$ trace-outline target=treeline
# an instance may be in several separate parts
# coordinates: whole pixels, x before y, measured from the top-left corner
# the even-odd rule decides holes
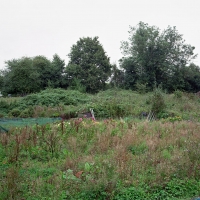
[[[71,47],[71,51],[68,55],[70,61],[66,64],[56,53],[51,61],[43,56],[37,56],[32,58],[28,57],[24,57],[17,59],[10,60],[5,62],[5,70],[0,71],[0,91],[5,95],[9,94],[20,95],[41,91],[48,87],[55,88],[66,88],[76,89],[82,92],[96,93],[101,90],[112,87],[116,87],[135,90],[142,92],[151,91],[156,87],[160,87],[164,90],[171,92],[178,90],[189,92],[196,92],[200,90],[200,67],[191,62],[197,57],[194,54],[194,47],[186,43],[181,34],[179,34],[175,27],[169,27],[162,31],[157,27],[140,22],[136,27],[130,27],[128,41],[121,41],[121,49],[124,56],[119,61],[119,66],[110,63],[110,60],[98,38],[99,37],[89,38],[91,37],[81,38]]]

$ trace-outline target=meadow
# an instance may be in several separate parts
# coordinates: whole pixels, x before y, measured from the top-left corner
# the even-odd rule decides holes
[[[139,199],[178,199],[189,199],[200,195],[200,132],[199,113],[200,101],[198,96],[177,91],[172,94],[167,94],[159,90],[151,93],[140,94],[136,92],[123,90],[111,90],[103,91],[95,95],[83,94],[77,91],[49,90],[18,99],[1,99],[0,110],[2,119],[21,117],[56,117],[60,116],[64,119],[59,121],[42,125],[36,124],[29,126],[9,127],[9,133],[0,133],[0,199],[78,199],[82,200],[95,199],[116,200]],[[80,117],[79,113],[86,111],[90,108],[94,109],[96,120]],[[153,113],[150,118],[149,112]],[[146,117],[143,113],[148,113]]]

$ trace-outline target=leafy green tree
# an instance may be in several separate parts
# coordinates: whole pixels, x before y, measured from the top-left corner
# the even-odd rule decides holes
[[[136,84],[139,80],[139,72],[136,70],[138,70],[137,65],[137,63],[135,63],[133,58],[131,57],[125,57],[121,59],[120,58],[119,63],[121,68],[124,69],[124,88],[129,89],[135,90],[136,88]]]
[[[91,92],[92,93],[97,92],[100,90],[104,89],[106,85],[106,82],[111,74],[111,66],[110,61],[106,54],[106,53],[103,48],[103,47],[98,40],[98,36],[93,38],[88,37],[86,38],[81,38],[78,40],[76,44],[71,47],[71,51],[68,56],[70,60],[67,67],[66,68],[66,78],[70,86],[70,83],[71,85],[74,79],[80,81],[78,82],[84,86],[85,86],[87,92]]]
[[[19,59],[10,60],[6,62],[6,69],[0,73],[0,87],[4,93],[17,94],[25,94],[39,91],[44,89],[50,86],[55,88],[63,86],[63,75],[65,64],[64,60],[61,60],[59,56],[55,54],[51,63],[46,57],[42,56],[38,56],[31,58],[27,57],[23,57]]]
[[[39,78],[38,78],[40,82],[40,89],[42,90],[48,87],[53,85],[51,79],[54,74],[54,72],[51,67],[51,62],[44,56],[36,56],[35,58],[34,56],[32,63],[34,68],[37,72],[39,74]]]
[[[0,92],[3,88],[4,78],[3,71],[2,69],[0,72]]]
[[[147,87],[151,90],[161,84],[163,88],[167,88],[169,90],[173,90],[174,83],[173,79],[181,74],[180,71],[183,67],[189,64],[196,56],[193,52],[194,48],[193,46],[186,44],[182,37],[183,36],[177,32],[176,27],[169,27],[162,32],[157,27],[153,26],[140,22],[137,27],[130,27],[129,36],[128,41],[123,41],[121,44],[121,48],[123,53],[125,57],[122,60],[121,65],[125,70],[125,74],[128,73],[128,78],[127,82],[131,81],[131,77],[133,74],[133,79],[137,78],[140,84],[147,84]],[[176,87],[182,87],[182,82],[180,79],[180,82],[176,82]],[[132,60],[132,64],[130,63],[127,71],[127,58],[129,62]],[[130,86],[136,82],[132,81],[133,83],[130,82]],[[131,71],[131,65],[134,68]]]
[[[111,86],[119,88],[123,88],[124,86],[124,73],[122,69],[118,68],[116,64],[113,64],[112,67],[112,73],[110,82]]]
[[[52,84],[54,88],[61,87],[63,87],[64,83],[64,75],[63,77],[65,66],[65,61],[60,58],[56,53],[53,57],[53,59],[51,63],[51,69],[52,75],[50,79]]]
[[[21,57],[23,58],[10,60],[6,62],[6,70],[4,71],[3,86],[3,92],[9,94],[7,93],[14,94],[19,94],[23,95],[29,93],[39,91],[40,87],[40,83],[39,78],[38,80],[39,75],[32,65],[32,59],[27,57]]]
[[[192,92],[196,92],[200,91],[200,70],[199,66],[198,66],[193,63],[190,64],[190,65],[183,68],[182,69],[182,76],[184,80],[184,88],[182,88],[186,91]]]

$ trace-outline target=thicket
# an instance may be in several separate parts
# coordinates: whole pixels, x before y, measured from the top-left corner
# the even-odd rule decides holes
[[[47,89],[41,92],[18,98],[2,98],[0,104],[0,117],[20,117],[24,118],[31,117],[58,117],[60,116],[66,119],[77,117],[79,113],[87,112],[92,108],[97,119],[116,118],[133,118],[137,119],[146,118],[149,116],[149,119],[162,119],[160,118],[174,120],[178,117],[185,120],[192,120],[199,121],[199,112],[198,114],[200,100],[198,96],[191,93],[184,93],[178,90],[172,94],[167,94],[160,89],[156,89],[152,92],[142,94],[130,90],[114,89],[98,92],[100,93],[93,95],[74,90],[54,89]]]
[[[19,99],[18,101],[8,102],[6,100],[2,100],[1,103],[0,107],[0,111],[2,114],[2,116],[13,117],[45,117],[43,116],[50,117],[57,117],[65,113],[65,110],[68,113],[76,112],[78,111],[78,107],[80,104],[84,104],[90,101],[91,97],[89,94],[85,94],[75,90],[53,89],[47,89],[38,93],[32,94],[31,94]],[[77,106],[77,110],[73,108]]]
[[[25,97],[19,102],[19,106],[32,106],[37,105],[46,106],[50,106],[54,107],[62,104],[65,105],[71,105],[76,106],[76,105],[85,103],[89,102],[90,98],[90,97],[88,94],[82,93],[76,90],[72,90],[56,89],[47,89],[40,92],[41,93],[33,94],[29,95]]]

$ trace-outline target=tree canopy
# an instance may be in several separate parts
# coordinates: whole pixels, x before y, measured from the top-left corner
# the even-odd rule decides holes
[[[197,55],[194,54],[194,47],[186,43],[181,34],[177,31],[176,27],[168,27],[162,31],[157,26],[150,26],[146,23],[140,21],[136,27],[130,26],[128,41],[121,41],[121,48],[123,56],[119,61],[119,66],[116,64],[110,64],[110,59],[107,55],[98,37],[85,37],[81,38],[72,46],[68,55],[69,61],[66,66],[64,61],[57,54],[53,55],[53,59],[49,60],[44,56],[40,55],[33,57],[25,57],[9,60],[5,62],[5,70],[0,70],[0,89],[3,94],[8,94],[21,95],[40,91],[48,87],[55,88],[76,89],[82,92],[96,93],[109,87],[117,87],[135,90],[142,92],[151,91],[156,87],[160,87],[168,92],[172,92],[176,90],[180,90],[188,92],[196,92],[200,91],[200,68],[192,62]]]
[[[129,36],[128,41],[123,41],[121,44],[121,49],[124,55],[124,56],[121,60],[121,67],[125,69],[126,84],[129,85],[135,84],[137,82],[144,84],[150,89],[159,85],[166,89],[171,90],[184,88],[184,84],[181,80],[177,81],[175,86],[173,80],[178,77],[176,76],[181,74],[181,70],[191,62],[196,56],[193,51],[195,48],[189,44],[185,44],[185,40],[183,40],[182,35],[177,32],[176,27],[167,27],[167,29],[161,32],[159,28],[140,22],[137,27],[130,27]]]
[[[63,76],[63,72],[65,64],[63,60],[60,59],[58,55],[54,55],[52,62],[43,56],[37,56],[32,58],[28,57],[23,57],[19,59],[15,59],[6,61],[6,69],[3,71],[1,71],[0,80],[0,85],[1,89],[4,94],[18,94],[22,95],[34,92],[37,92],[46,88],[50,86],[54,88],[62,86]]]
[[[105,88],[106,82],[110,76],[111,72],[111,66],[109,58],[103,48],[103,47],[98,40],[98,37],[90,38],[91,37],[87,37],[85,38],[80,38],[78,42],[76,44],[71,47],[71,51],[68,56],[70,60],[67,67],[66,68],[67,79],[69,82],[69,86],[73,81],[74,80],[78,80],[81,84],[85,86],[87,92],[91,92],[93,93]]]
[[[4,80],[3,89],[2,89],[4,93],[17,94],[25,94],[37,91],[41,90],[40,89],[40,84],[39,75],[32,65],[32,59],[27,57],[21,57],[23,58],[10,60],[6,62],[6,66],[7,68],[4,72]]]

